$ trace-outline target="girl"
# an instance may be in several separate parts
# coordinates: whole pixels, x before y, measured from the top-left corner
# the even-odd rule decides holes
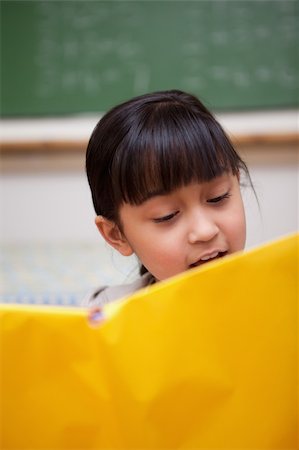
[[[96,213],[96,224],[100,233],[108,243],[123,255],[128,256],[135,252],[141,263],[141,278],[131,285],[100,288],[85,299],[84,305],[100,305],[130,294],[143,287],[243,249],[245,244],[246,230],[244,209],[240,189],[240,174],[242,170],[250,178],[245,164],[236,152],[221,126],[203,104],[195,96],[176,90],[143,95],[116,106],[103,117],[94,129],[87,148],[86,170]]]

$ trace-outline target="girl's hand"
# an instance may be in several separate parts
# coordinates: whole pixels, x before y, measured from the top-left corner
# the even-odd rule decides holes
[[[91,326],[95,327],[102,323],[104,320],[104,316],[102,310],[103,309],[99,306],[94,306],[90,308],[88,312],[88,322]]]

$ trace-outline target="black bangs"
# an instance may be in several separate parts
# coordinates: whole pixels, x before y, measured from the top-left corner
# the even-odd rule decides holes
[[[245,169],[243,162],[235,151],[226,135],[214,117],[208,113],[193,111],[178,103],[161,103],[150,111],[144,110],[135,126],[129,129],[116,151],[112,162],[111,171],[114,175],[113,189],[115,202],[119,205],[123,202],[139,205],[153,195],[167,193],[191,182],[201,182],[208,181],[227,172],[237,175],[240,169]]]
[[[246,165],[235,151],[224,131],[206,107],[193,95],[176,90],[150,93],[134,98],[114,107],[104,115],[95,128],[88,143],[86,158],[86,170],[96,213],[118,223],[120,205],[125,202],[138,205],[155,194],[164,194],[189,183],[208,181],[226,172],[237,175],[241,169],[250,179]]]

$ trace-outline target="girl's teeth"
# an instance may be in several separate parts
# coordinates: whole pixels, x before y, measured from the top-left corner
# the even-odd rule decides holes
[[[206,256],[202,257],[201,259],[202,261],[206,261],[210,259],[215,258],[218,254],[218,252],[214,252],[213,254]]]

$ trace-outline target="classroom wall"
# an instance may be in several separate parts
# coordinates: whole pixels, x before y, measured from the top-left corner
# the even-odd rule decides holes
[[[176,88],[197,94],[212,111],[219,113],[219,120],[234,142],[243,142],[239,150],[248,164],[260,205],[260,210],[250,187],[243,190],[248,226],[247,249],[298,229],[298,164],[295,140],[298,136],[298,115],[296,99],[298,71],[296,60],[298,42],[296,28],[298,12],[293,1],[275,0],[264,2],[233,2],[229,0],[202,2],[134,2],[125,0],[121,2],[60,2],[2,1],[2,96],[0,128],[2,153],[0,163],[0,261],[1,267],[0,300],[4,298],[26,302],[32,293],[35,302],[38,292],[43,303],[45,291],[56,303],[57,293],[73,291],[79,299],[79,292],[94,285],[128,281],[124,277],[136,263],[135,259],[120,257],[105,244],[94,225],[94,212],[84,170],[84,150],[91,132],[102,113],[121,101],[149,91]],[[72,248],[71,257],[62,251],[63,244]],[[69,282],[65,280],[65,268],[71,271]],[[53,251],[49,259],[48,247]],[[112,265],[116,270],[105,270]]]
[[[103,243],[93,223],[94,215],[90,194],[84,171],[84,157],[83,153],[42,155],[34,153],[23,156],[7,156],[3,168],[0,182],[1,240],[10,243],[39,242],[58,242],[87,241],[103,247]],[[244,188],[243,192],[247,213],[248,232],[247,247],[251,247],[270,240],[298,229],[298,179],[299,173],[297,152],[294,146],[278,146],[241,147],[240,151],[248,164],[260,205],[260,211],[255,198],[250,188]]]

